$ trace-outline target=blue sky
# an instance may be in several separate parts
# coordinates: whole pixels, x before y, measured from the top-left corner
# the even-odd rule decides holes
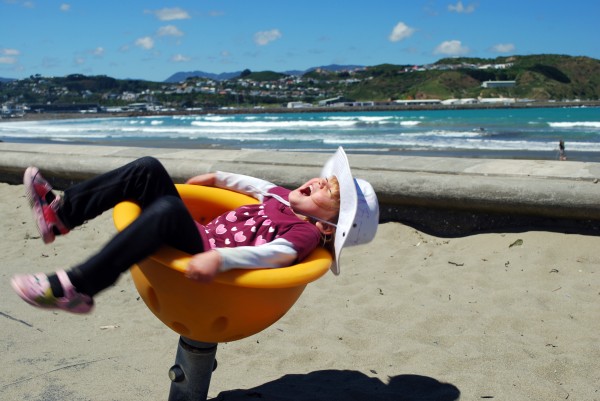
[[[369,0],[365,1],[205,0],[92,1],[88,0],[57,1],[47,0],[0,0],[0,78],[24,78],[34,74],[46,76],[63,76],[74,73],[163,81],[176,72],[198,70],[215,73],[239,71],[247,68],[253,71],[274,71],[303,70],[312,67],[331,64],[375,65],[384,63],[399,64],[428,64],[445,57],[460,56],[491,58],[504,55],[522,55],[548,53],[600,58],[597,22],[600,15],[600,0],[461,0]]]

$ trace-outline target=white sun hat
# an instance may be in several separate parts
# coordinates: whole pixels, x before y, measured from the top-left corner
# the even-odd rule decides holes
[[[340,256],[343,248],[371,242],[375,236],[379,220],[379,204],[373,187],[365,180],[353,178],[347,157],[342,147],[339,147],[336,152],[326,163],[321,172],[321,177],[327,178],[335,175],[339,183],[340,193],[340,208],[334,242],[334,259],[330,269],[336,275],[340,274]]]

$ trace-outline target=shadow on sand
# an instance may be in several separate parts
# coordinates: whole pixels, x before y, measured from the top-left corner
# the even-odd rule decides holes
[[[390,378],[387,384],[376,378],[369,377],[357,371],[324,370],[305,374],[290,374],[268,383],[250,389],[225,391],[220,393],[214,400],[229,401],[259,399],[278,401],[322,400],[333,401],[341,400],[348,401],[356,400],[383,401],[454,401],[459,399],[460,393],[457,387],[451,384],[440,382],[430,377],[415,375],[399,375]]]

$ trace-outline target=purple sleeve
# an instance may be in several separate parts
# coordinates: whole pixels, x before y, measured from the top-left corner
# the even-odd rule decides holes
[[[307,257],[320,243],[321,235],[318,229],[310,223],[306,223],[302,224],[296,224],[283,234],[280,237],[290,242],[296,251],[297,253],[297,261],[301,261]]]

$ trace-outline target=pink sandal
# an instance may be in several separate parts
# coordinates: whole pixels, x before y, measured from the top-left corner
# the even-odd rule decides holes
[[[37,167],[28,167],[24,174],[24,184],[26,192],[34,217],[39,232],[45,244],[53,243],[56,234],[65,234],[70,231],[59,218],[56,211],[60,201],[60,196],[55,196],[52,192],[52,187],[42,176]],[[48,203],[48,194],[52,195],[55,197]]]
[[[12,277],[11,281],[11,285],[19,297],[29,304],[40,308],[49,309],[59,309],[74,313],[81,314],[88,313],[93,309],[94,305],[93,298],[87,295],[77,292],[75,288],[70,281],[66,272],[62,270],[56,272],[64,292],[64,297],[55,297],[52,292],[48,278],[45,274],[41,273],[34,274],[18,275]]]

